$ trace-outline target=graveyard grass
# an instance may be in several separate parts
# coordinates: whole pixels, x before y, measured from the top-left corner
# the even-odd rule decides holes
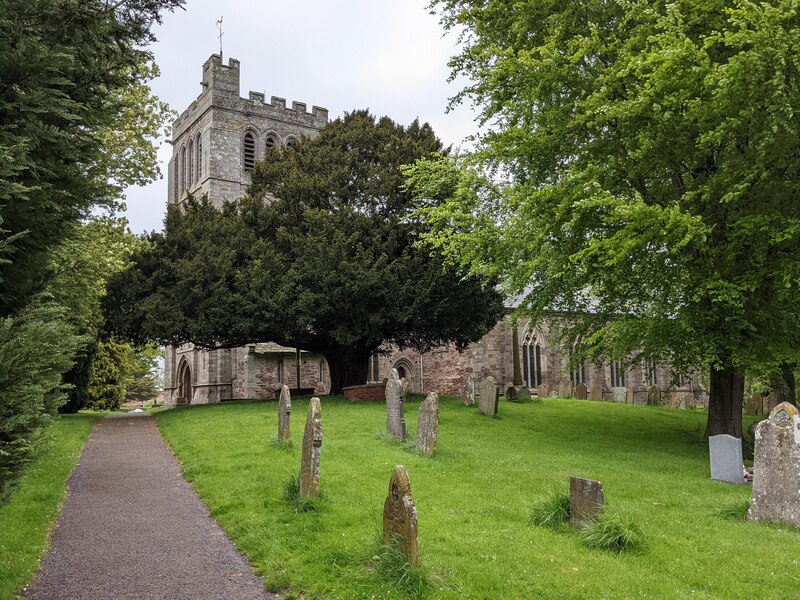
[[[706,412],[557,399],[517,404],[500,401],[499,417],[488,417],[450,397],[441,397],[438,450],[431,458],[385,436],[386,404],[350,403],[341,398],[322,397],[323,438],[320,485],[322,496],[312,511],[301,511],[284,500],[285,481],[299,472],[302,436],[309,399],[292,399],[292,449],[269,443],[277,430],[277,402],[244,402],[180,408],[157,414],[159,427],[182,463],[185,476],[271,590],[285,593],[287,598],[689,598],[796,598],[800,584],[797,550],[800,533],[784,526],[757,524],[735,517],[750,497],[751,488],[710,481],[707,444],[703,439]],[[644,539],[644,550],[628,553],[588,548],[575,531],[528,524],[532,507],[556,491],[568,491],[571,474],[603,481],[607,513],[637,526]],[[383,506],[393,468],[399,463],[407,467],[419,516],[420,571],[384,568],[378,543]],[[406,420],[410,440],[416,430],[420,395],[406,401]],[[401,573],[400,581],[387,580],[386,572]]]
[[[15,598],[18,591],[32,580],[48,547],[47,536],[59,514],[61,505],[66,496],[67,480],[77,462],[84,444],[97,420],[102,417],[103,413],[83,413],[72,415],[62,415],[49,427],[42,432],[34,461],[26,468],[6,504],[0,506],[0,598],[6,599]]]

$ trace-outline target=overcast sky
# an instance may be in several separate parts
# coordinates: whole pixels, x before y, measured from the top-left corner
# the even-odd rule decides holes
[[[444,144],[461,145],[465,138],[475,132],[474,113],[466,106],[446,114],[447,101],[462,87],[458,82],[449,84],[447,62],[456,50],[456,35],[444,34],[437,17],[427,11],[428,0],[301,0],[276,2],[264,0],[187,0],[186,10],[165,15],[164,24],[155,31],[159,41],[153,48],[162,75],[152,83],[153,92],[180,113],[201,93],[202,64],[219,49],[217,20],[222,15],[224,61],[232,57],[241,61],[241,95],[246,98],[250,90],[286,98],[288,106],[294,100],[328,108],[331,119],[357,108],[369,108],[374,115],[386,115],[406,125],[416,118],[429,122]],[[167,182],[164,178],[144,188],[131,188],[126,191],[130,228],[136,233],[162,228],[167,196]],[[162,140],[159,157],[164,177],[172,148]]]

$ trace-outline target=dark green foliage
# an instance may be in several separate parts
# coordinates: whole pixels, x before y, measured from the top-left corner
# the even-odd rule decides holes
[[[591,548],[609,550],[615,552],[628,552],[635,553],[644,550],[644,537],[639,527],[632,520],[621,517],[617,515],[604,513],[599,519],[591,522],[579,532],[581,540],[587,547]]]
[[[127,386],[131,380],[131,373],[133,349],[127,344],[112,339],[98,341],[97,351],[91,366],[88,390],[88,407],[94,410],[117,410],[125,400]]]
[[[570,517],[570,500],[568,492],[553,491],[549,494],[534,504],[529,515],[529,524],[557,529],[568,524]]]
[[[479,338],[502,316],[502,299],[485,277],[462,278],[436,254],[416,245],[425,226],[413,217],[414,196],[404,185],[400,167],[442,149],[428,125],[400,126],[386,117],[377,120],[365,111],[357,111],[331,123],[314,139],[304,139],[286,150],[272,149],[264,163],[257,164],[249,197],[218,209],[205,200],[188,202],[185,210],[170,209],[164,234],[151,235],[152,250],[136,255],[135,267],[113,279],[105,305],[115,332],[138,343],[149,341],[176,344],[188,341],[205,347],[235,346],[264,340],[323,354],[329,363],[333,394],[346,385],[365,383],[368,357],[385,341],[423,351],[448,342],[461,349]],[[264,203],[266,193],[277,199]]]
[[[75,362],[73,366],[63,377],[63,382],[67,387],[67,401],[59,408],[59,412],[68,413],[75,413],[86,407],[89,395],[89,380],[92,363],[97,351],[97,342],[93,341],[85,349],[78,351],[75,358]]]

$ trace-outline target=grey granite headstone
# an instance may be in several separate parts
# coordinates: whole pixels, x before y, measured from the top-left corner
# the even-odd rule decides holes
[[[303,441],[299,489],[300,495],[306,497],[317,497],[319,493],[320,463],[322,439],[321,406],[319,397],[313,397],[310,401]]]
[[[418,420],[418,425],[416,446],[418,450],[426,454],[432,454],[437,447],[439,406],[439,400],[437,392],[431,392],[420,405]]]
[[[584,527],[593,521],[599,518],[603,511],[604,503],[604,496],[602,482],[572,476],[570,479],[570,521],[572,526],[579,529]]]
[[[742,452],[742,442],[740,438],[724,434],[714,436],[710,436],[708,440],[711,471],[711,480],[722,481],[738,484],[744,483]]]
[[[479,408],[481,413],[492,416],[497,414],[498,410],[499,390],[496,381],[493,376],[488,376],[483,381],[481,385],[481,390]]]
[[[588,397],[588,389],[585,383],[580,382],[575,387],[575,397],[580,400],[586,400]]]
[[[785,401],[771,411],[769,418],[759,423],[755,431],[755,444],[752,501],[747,518],[757,521],[763,520],[787,523],[800,528],[800,415],[797,408]]]
[[[470,373],[462,376],[461,381],[461,394],[462,404],[470,406],[475,404],[476,394],[476,386],[474,374]]]
[[[589,400],[600,401],[603,399],[603,388],[599,385],[595,384],[590,387],[589,393]]]
[[[620,403],[625,403],[627,396],[627,389],[624,387],[612,387],[611,389],[612,401]]]
[[[387,432],[400,442],[406,440],[406,426],[404,416],[404,389],[398,373],[397,369],[392,369],[389,377],[386,382],[385,395],[387,406]]]
[[[290,392],[287,385],[282,385],[278,405],[278,432],[280,443],[288,443],[290,440],[290,427],[291,401]]]
[[[571,381],[567,380],[563,380],[559,382],[558,393],[558,397],[563,398],[573,398],[573,386]]]
[[[549,393],[548,386],[543,383],[538,386],[537,390],[537,394],[539,398],[545,398],[549,397]]]
[[[661,406],[662,402],[662,395],[661,391],[659,387],[654,385],[648,389],[647,404],[649,406]]]

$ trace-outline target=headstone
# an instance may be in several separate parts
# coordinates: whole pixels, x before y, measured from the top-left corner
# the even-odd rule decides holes
[[[627,395],[627,389],[624,387],[612,387],[611,389],[612,401],[620,403],[625,403]]]
[[[708,437],[711,474],[711,480],[723,481],[738,484],[744,483],[742,452],[742,439],[730,435],[723,434]]]
[[[319,493],[320,460],[322,440],[321,407],[320,398],[314,397],[310,400],[303,441],[299,489],[300,495],[306,497],[317,497]]]
[[[777,399],[777,394],[772,393],[765,397],[764,398],[764,414],[770,414],[778,404]]]
[[[684,392],[677,391],[673,391],[670,395],[670,407],[674,408],[685,409],[686,407],[685,400],[685,396]]]
[[[603,398],[603,388],[596,384],[591,386],[589,393],[589,400],[601,401]]]
[[[499,390],[496,381],[493,376],[488,376],[483,381],[481,385],[481,389],[479,409],[481,413],[488,415],[496,415],[498,411]]]
[[[516,386],[518,400],[521,401],[529,400],[531,397],[531,393],[529,388],[525,385]]]
[[[684,392],[684,408],[693,410],[696,409],[696,399],[694,394],[691,390],[687,392]]]
[[[760,414],[763,407],[761,394],[757,393],[753,393],[752,396],[745,401],[745,414],[751,416],[756,416]]]
[[[549,397],[549,393],[548,386],[543,383],[538,386],[537,390],[537,394],[539,398],[545,398]]]
[[[278,406],[278,433],[280,442],[287,443],[290,441],[290,425],[291,403],[290,392],[288,386],[284,384],[281,389]]]
[[[568,380],[563,380],[559,383],[558,392],[558,397],[563,398],[569,398],[573,397],[573,389],[572,382]]]
[[[418,566],[418,531],[417,510],[411,492],[410,480],[406,468],[399,464],[394,470],[391,477],[388,494],[384,504],[383,519],[383,542],[398,547],[407,557],[410,566]]]
[[[402,387],[402,391],[404,399],[407,395],[410,385],[410,383],[408,379],[404,377],[403,377],[399,379]]]
[[[661,391],[659,387],[654,385],[648,389],[647,404],[649,406],[662,406],[662,395]]]
[[[758,424],[755,431],[755,442],[752,502],[748,512],[748,518],[757,521],[763,520],[788,523],[800,528],[800,415],[797,408],[785,401],[774,408],[767,419]]]
[[[406,426],[404,416],[404,390],[397,369],[392,369],[385,387],[385,395],[387,406],[387,432],[396,439],[402,441],[406,440]]]
[[[634,404],[635,402],[635,393],[634,388],[630,387],[629,386],[626,390],[626,395],[625,402],[628,404]]]
[[[588,397],[588,389],[585,383],[580,383],[576,384],[575,391],[575,397],[580,400],[586,400]]]
[[[437,392],[431,392],[420,405],[418,420],[417,440],[416,445],[417,449],[426,454],[432,454],[436,448],[437,444],[438,428],[439,406],[439,400]]]
[[[508,385],[505,391],[505,396],[506,400],[511,402],[515,402],[519,401],[516,387],[513,385]]]
[[[601,482],[572,476],[570,479],[570,521],[572,526],[579,529],[583,528],[591,522],[599,518],[603,511],[604,501],[603,487]]]
[[[474,374],[470,373],[462,376],[461,381],[461,394],[462,404],[470,406],[475,404],[476,392],[476,386]]]

